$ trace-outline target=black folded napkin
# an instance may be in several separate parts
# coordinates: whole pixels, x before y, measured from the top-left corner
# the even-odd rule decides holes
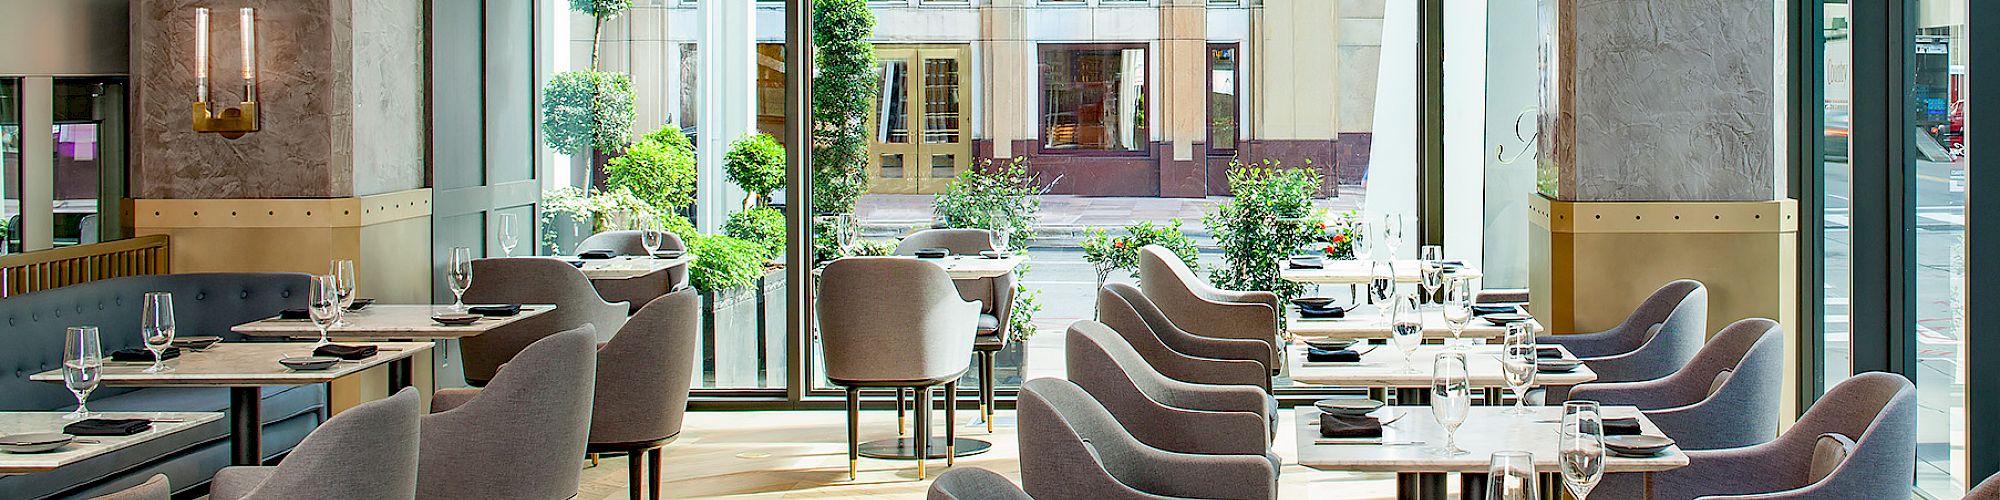
[[[316,356],[334,357],[349,360],[359,360],[368,358],[377,354],[378,350],[377,346],[371,345],[352,345],[328,344],[317,347],[312,353]]]
[[[1626,417],[1628,418],[1621,418],[1603,419],[1601,422],[1605,435],[1639,435],[1643,432],[1641,426],[1636,418]]]
[[[112,361],[131,362],[150,362],[155,360],[154,354],[149,350],[142,348],[127,348],[111,352]],[[159,359],[163,360],[174,359],[182,353],[178,347],[169,347],[161,352]]]
[[[1314,348],[1308,348],[1307,357],[1307,362],[1359,362],[1362,356],[1357,352],[1351,349],[1335,350],[1329,350]]]
[[[652,254],[653,258],[666,259],[672,259],[679,258],[685,255],[685,251],[679,250],[662,250]]]
[[[609,259],[617,256],[617,252],[610,250],[590,250],[578,254],[578,258],[585,259]]]
[[[1382,437],[1382,425],[1380,420],[1372,417],[1341,416],[1323,412],[1320,416],[1320,436],[1327,438],[1377,438]]]
[[[1536,351],[1537,359],[1563,359],[1562,351],[1559,347],[1551,346],[1537,346]]]
[[[1321,257],[1313,256],[1291,256],[1288,260],[1291,268],[1296,269],[1324,269],[1324,262]]]
[[[374,298],[356,298],[347,308],[348,311],[360,311],[373,304],[375,300]]]
[[[943,258],[950,255],[950,251],[945,248],[923,248],[917,250],[915,254],[916,258],[929,259]]]
[[[521,304],[508,304],[504,305],[490,305],[469,307],[468,312],[474,314],[491,317],[510,317],[519,314],[522,308]]]
[[[1473,305],[1472,308],[1475,316],[1483,316],[1495,314],[1516,314],[1520,312],[1516,306],[1510,305]]]
[[[1300,306],[1300,317],[1306,319],[1335,319],[1344,318],[1346,312],[1344,308],[1321,308]]]
[[[151,426],[151,421],[146,419],[114,419],[92,418],[71,423],[63,428],[63,433],[78,436],[128,436],[149,430]]]
[[[581,268],[585,266],[585,262],[581,260],[566,260],[565,262],[577,268]]]
[[[279,319],[290,320],[311,320],[310,311],[305,308],[291,308],[280,311]]]

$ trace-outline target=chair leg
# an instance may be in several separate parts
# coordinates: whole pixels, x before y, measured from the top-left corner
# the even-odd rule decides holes
[[[916,455],[919,480],[927,478],[926,465],[930,448],[931,423],[930,419],[931,409],[930,405],[932,394],[930,386],[915,389],[916,396],[915,401],[919,402],[915,417],[917,429],[914,437],[917,441],[917,451]]]
[[[898,425],[898,436],[907,435],[907,426],[905,408],[905,388],[899,387],[895,389],[896,395],[896,406]]]
[[[648,486],[649,498],[652,500],[659,500],[661,497],[662,459],[662,448],[653,448],[647,452],[648,460],[648,473],[649,479]]]
[[[599,464],[599,454],[595,453],[588,453],[587,457],[590,463],[590,467],[597,467]]]
[[[847,437],[850,481],[857,479],[859,452],[858,419],[860,398],[859,397],[859,387],[849,387],[846,392]]]
[[[635,451],[628,453],[628,484],[629,498],[632,500],[642,500],[642,489],[643,485],[642,468],[644,464],[644,454],[640,452]]]
[[[995,353],[991,351],[981,351],[980,356],[980,388],[979,386],[982,416],[987,428],[987,433],[991,435],[994,431],[994,414],[998,411],[995,407],[994,392],[997,381],[994,380],[995,374]]]
[[[945,384],[945,412],[947,423],[946,427],[947,449],[947,467],[955,466],[955,446],[956,420],[955,416],[957,397],[957,381]]]

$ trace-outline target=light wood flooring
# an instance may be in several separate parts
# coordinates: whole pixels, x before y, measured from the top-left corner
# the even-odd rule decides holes
[[[844,416],[840,411],[774,411],[766,412],[696,412],[688,415],[680,440],[665,447],[662,494],[671,498],[737,497],[742,498],[828,498],[865,497],[923,498],[929,482],[917,480],[914,462],[861,459],[859,480],[847,480]],[[1287,460],[1281,474],[1280,497],[1288,499],[1322,498],[1355,499],[1394,498],[1394,475],[1315,471],[1296,465],[1292,412],[1285,411],[1276,441],[1276,453]],[[993,442],[993,451],[957,460],[956,467],[984,467],[1019,481],[1015,427],[1011,410],[1000,413],[994,435],[965,425],[975,411],[958,411],[960,435]],[[605,457],[598,466],[585,469],[579,500],[627,498],[626,459]],[[893,410],[870,410],[862,412],[862,441],[893,437],[897,428]],[[947,470],[944,460],[932,460],[927,471],[932,477]],[[943,435],[942,421],[934,435]],[[935,419],[943,421],[941,410]]]

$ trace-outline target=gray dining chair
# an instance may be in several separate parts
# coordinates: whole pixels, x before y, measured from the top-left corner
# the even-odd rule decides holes
[[[1109,499],[1160,498],[1273,499],[1276,492],[1276,469],[1265,457],[1250,455],[1210,455],[1177,453],[1150,446],[1129,434],[1124,424],[1080,386],[1067,380],[1043,378],[1024,383],[1018,398],[1019,444],[1022,486],[1031,497],[1052,499],[1067,498]]]
[[[1155,448],[1179,453],[1253,455],[1269,457],[1275,466],[1279,461],[1270,451],[1277,402],[1261,388],[1253,385],[1216,385],[1181,382],[1159,372],[1121,336],[1103,324],[1090,320],[1079,320],[1068,329],[1066,339],[1067,378],[1086,391],[1120,421],[1133,437]]]
[[[918,260],[888,257],[852,257],[835,260],[821,272],[820,295],[816,306],[826,376],[833,384],[846,388],[850,480],[856,476],[859,456],[859,392],[864,388],[912,388],[917,393],[916,452],[919,478],[925,477],[931,441],[932,387],[944,386],[947,403],[947,464],[954,463],[956,451],[955,416],[957,382],[969,368],[980,304],[962,300],[942,267]]]
[[[952,281],[963,300],[980,302],[982,306],[973,350],[979,361],[978,372],[979,411],[990,432],[992,431],[995,381],[995,360],[997,353],[1005,349],[1012,340],[1012,325],[1009,321],[1018,291],[1016,274],[1010,273],[1000,277]],[[985,251],[999,250],[990,231],[983,229],[927,229],[912,234],[898,243],[894,253],[900,256],[915,256],[919,250],[929,248],[944,248],[954,255],[977,255]],[[898,389],[899,414],[902,403],[904,389]]]
[[[1705,286],[1697,281],[1684,279],[1671,282],[1658,289],[1644,301],[1618,326],[1598,333],[1539,336],[1536,342],[1541,345],[1562,345],[1598,374],[1598,382],[1626,382],[1658,379],[1674,373],[1692,359],[1705,340],[1708,296]]]
[[[589,280],[600,296],[606,302],[625,302],[629,304],[630,312],[634,314],[642,307],[656,298],[672,291],[689,286],[689,266],[677,266],[665,270],[631,278],[602,278]],[[651,255],[651,251],[645,247],[643,240],[645,231],[635,230],[620,230],[596,233],[576,245],[576,254],[592,250],[609,250],[619,255],[642,256]],[[686,243],[673,232],[658,232],[662,237],[660,250],[686,251]]]
[[[2000,500],[2000,474],[1995,474],[1968,491],[1964,498],[1968,500]]]
[[[1235,384],[1257,386],[1269,392],[1271,381],[1271,367],[1277,365],[1264,343],[1255,340],[1205,337],[1189,333],[1173,324],[1160,309],[1135,286],[1124,283],[1108,283],[1099,291],[1096,308],[1099,321],[1115,330],[1159,372],[1182,382],[1228,385]]]
[[[472,262],[473,278],[471,286],[463,295],[467,304],[489,303],[514,304],[551,304],[557,306],[553,310],[495,328],[485,333],[459,340],[464,376],[470,385],[482,386],[492,379],[496,370],[527,346],[552,333],[566,331],[589,325],[597,332],[607,334],[618,331],[630,312],[627,303],[610,303],[603,300],[580,270],[560,260],[536,257],[476,259]]]
[[[1028,495],[1012,482],[1000,474],[981,468],[956,468],[939,475],[929,488],[927,495],[927,500],[1033,500]]]
[[[643,485],[653,499],[660,498],[661,448],[678,437],[685,416],[699,343],[700,323],[700,297],[694,289],[684,289],[653,300],[627,321],[620,331],[596,350],[597,369],[587,453],[627,453],[630,498],[639,498]],[[648,474],[640,474],[643,466]]]
[[[1688,451],[1688,467],[1649,474],[1608,474],[1592,498],[1642,498],[1650,490],[1651,498],[1764,499],[1873,499],[1908,498],[1914,479],[1917,399],[1914,386],[1902,376],[1879,372],[1856,375],[1834,386],[1791,428],[1771,442],[1743,448]]]
[[[518,354],[485,388],[438,389],[432,400],[432,413],[423,417],[422,447],[417,471],[419,499],[566,498],[576,495],[580,482],[579,460],[584,456],[591,423],[595,373],[596,342],[593,327],[587,325],[539,339]]]
[[[1778,435],[1777,416],[1783,395],[1784,334],[1779,323],[1768,319],[1753,318],[1737,321],[1718,332],[1684,368],[1666,377],[1649,381],[1580,384],[1573,389],[1569,399],[1597,401],[1605,405],[1636,406],[1667,435],[1673,437],[1684,451],[1745,447],[1767,442]]]
[[[167,475],[163,474],[155,474],[141,484],[119,491],[96,497],[92,500],[170,500],[172,493],[170,481]]]
[[[414,388],[405,388],[390,397],[357,405],[336,415],[312,431],[276,466],[241,466],[222,468],[210,483],[210,498],[216,500],[260,499],[335,498],[407,499],[416,497],[422,414],[420,393]]]
[[[1139,276],[1142,290],[1172,322],[1183,330],[1203,337],[1251,339],[1266,342],[1272,359],[1282,359],[1278,341],[1281,314],[1285,311],[1276,294],[1264,291],[1234,291],[1215,288],[1200,278],[1177,256],[1165,248],[1155,245],[1148,245],[1140,249]]]

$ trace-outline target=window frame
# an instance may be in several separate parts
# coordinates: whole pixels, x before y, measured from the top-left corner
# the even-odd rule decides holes
[[[1206,69],[1209,77],[1205,79],[1206,94],[1211,97],[1207,103],[1205,115],[1206,122],[1204,128],[1208,156],[1234,156],[1240,152],[1243,135],[1243,77],[1244,72],[1242,42],[1238,41],[1228,42],[1208,42],[1207,47]],[[1217,112],[1213,105],[1212,97],[1215,93],[1214,77],[1215,67],[1214,52],[1225,47],[1231,51],[1234,65],[1231,82],[1233,100],[1228,112],[1233,119],[1235,137],[1231,138],[1231,148],[1216,148],[1214,118]]]
[[[1046,118],[1050,110],[1047,88],[1049,72],[1042,71],[1035,87],[1037,105],[1035,117],[1037,132],[1036,151],[1039,155],[1082,157],[1153,157],[1154,143],[1150,119],[1141,124],[1134,135],[1142,138],[1144,147],[1137,150],[1109,150],[1049,148],[1048,143],[1049,138]],[[1142,113],[1152,116],[1154,86],[1153,75],[1153,48],[1150,42],[1077,43],[1065,42],[1037,42],[1035,46],[1035,62],[1038,69],[1046,63],[1045,51],[1054,47],[1088,50],[1092,49],[1141,50],[1146,67],[1143,71]]]

